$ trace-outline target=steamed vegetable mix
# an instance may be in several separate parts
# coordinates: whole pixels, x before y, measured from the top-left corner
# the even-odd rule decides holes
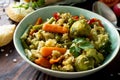
[[[109,35],[106,31],[103,24],[102,23],[99,19],[95,18],[89,19],[82,15],[81,16],[77,15],[72,15],[72,14],[68,12],[66,13],[62,13],[56,12],[52,16],[45,21],[43,21],[41,17],[36,20],[35,24],[31,25],[33,26],[28,26],[28,28],[21,37],[21,41],[25,49],[25,53],[28,59],[40,66],[54,70],[61,71],[69,72],[71,71],[73,72],[78,71],[82,71],[92,69],[97,67],[101,65],[104,61],[106,57],[110,52],[111,48],[111,44],[110,40]]]

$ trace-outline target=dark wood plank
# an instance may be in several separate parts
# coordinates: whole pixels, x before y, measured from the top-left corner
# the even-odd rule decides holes
[[[41,72],[37,70],[24,61],[19,55],[15,49],[13,44],[11,41],[11,43],[5,46],[0,48],[1,52],[0,50],[0,80],[37,80],[38,76],[39,74],[40,76]]]

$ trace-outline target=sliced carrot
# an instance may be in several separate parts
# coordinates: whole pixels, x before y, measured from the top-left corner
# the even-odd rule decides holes
[[[44,24],[42,28],[45,32],[46,31],[56,33],[67,33],[68,31],[69,30],[65,27],[60,26],[55,24]]]
[[[52,51],[55,50],[59,51],[62,55],[63,54],[66,52],[66,48],[53,47],[42,47],[41,50],[41,54],[43,57],[47,57],[52,54]]]
[[[35,25],[38,25],[42,23],[42,18],[40,16],[35,23]]]
[[[59,62],[60,59],[59,58],[57,59],[50,59],[49,63],[50,61],[50,64],[53,64]]]
[[[41,57],[42,58],[35,59],[35,61],[34,62],[39,65],[46,68],[50,68],[51,66],[52,65],[48,62],[50,61],[45,58]]]
[[[53,64],[58,62],[64,57],[62,56],[61,56],[56,59],[51,59],[49,60],[50,64]]]

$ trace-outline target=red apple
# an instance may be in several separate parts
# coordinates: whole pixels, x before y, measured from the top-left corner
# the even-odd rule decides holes
[[[117,4],[113,6],[113,10],[117,17],[120,17],[120,3],[117,3]]]

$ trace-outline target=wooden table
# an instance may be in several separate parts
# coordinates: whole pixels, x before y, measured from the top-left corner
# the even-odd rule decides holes
[[[7,45],[3,47],[0,47],[0,80],[75,80],[73,79],[63,79],[50,76],[43,73],[37,70],[33,67],[31,66],[22,59],[19,55],[14,46],[13,41],[10,41],[12,42]],[[94,80],[98,79],[111,80],[120,80],[120,50],[119,52],[115,59],[107,66],[103,69],[91,75],[80,78],[76,78],[76,80]],[[88,2],[87,0],[87,2],[74,5],[75,6],[80,7],[91,10],[91,6],[93,2],[94,1],[90,1]],[[12,21],[7,18],[9,17],[5,17],[3,18],[7,19],[5,23],[3,20],[3,23],[7,24],[11,24],[15,22],[12,22]],[[120,20],[119,18],[118,21]],[[88,6],[85,6],[86,5]]]

